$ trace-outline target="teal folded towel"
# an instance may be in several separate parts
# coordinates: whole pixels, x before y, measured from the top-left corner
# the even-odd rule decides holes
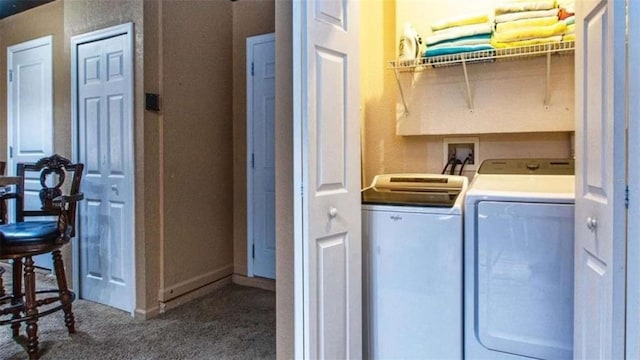
[[[433,44],[428,46],[428,48],[448,47],[455,46],[477,45],[484,44],[490,44],[491,38],[491,34],[480,34],[482,35],[477,35],[461,37]]]
[[[456,54],[477,51],[494,50],[493,46],[486,44],[480,44],[476,45],[454,46],[449,47],[427,48],[427,49],[424,55],[426,57],[432,57],[436,56]]]

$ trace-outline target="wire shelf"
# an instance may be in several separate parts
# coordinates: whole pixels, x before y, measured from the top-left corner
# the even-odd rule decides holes
[[[494,49],[430,57],[424,57],[417,59],[388,61],[389,68],[402,71],[412,71],[422,67],[443,67],[464,64],[462,63],[493,62],[499,60],[521,59],[523,58],[540,56],[550,54],[572,54],[575,48],[575,41],[560,42],[531,45],[518,47]]]
[[[413,72],[414,73],[418,70],[422,70],[427,67],[445,67],[457,65],[462,65],[466,88],[468,106],[470,111],[473,111],[474,106],[467,68],[467,64],[481,62],[490,62],[528,58],[540,56],[546,56],[546,82],[544,101],[544,108],[549,109],[551,72],[551,55],[555,54],[564,55],[573,54],[575,47],[574,41],[540,44],[509,48],[503,48],[429,57],[423,57],[418,59],[390,61],[389,66],[394,72],[404,110],[404,116],[409,115],[409,110],[399,76],[399,73]]]

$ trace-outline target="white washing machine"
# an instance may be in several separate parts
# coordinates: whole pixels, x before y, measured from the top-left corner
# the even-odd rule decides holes
[[[376,176],[371,186],[363,190],[362,195],[364,290],[364,358],[377,359],[462,359],[462,261],[463,199],[468,181],[466,177],[435,174],[388,174]]]
[[[574,160],[508,159],[504,160],[488,160],[482,163],[467,192],[465,203],[465,282],[464,343],[465,359],[519,360],[526,359],[572,359],[573,335],[574,223]]]

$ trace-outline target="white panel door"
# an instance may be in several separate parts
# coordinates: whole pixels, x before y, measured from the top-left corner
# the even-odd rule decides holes
[[[629,102],[629,128],[628,143],[629,147],[628,166],[628,179],[630,199],[629,203],[628,218],[636,220],[628,222],[628,243],[627,252],[628,256],[627,279],[627,298],[626,359],[640,359],[640,229],[640,222],[636,219],[640,219],[640,176],[640,102],[636,100],[640,98],[640,67],[631,65],[628,69],[629,89],[629,99],[635,99]],[[640,2],[631,0],[628,4],[628,38],[629,64],[640,64]]]
[[[574,359],[624,359],[625,273],[625,162],[626,158],[625,129],[625,2],[614,0],[577,1],[576,32],[577,36],[576,61],[576,166],[575,257]]]
[[[8,52],[8,142],[9,152],[6,173],[14,176],[16,172],[16,164],[36,162],[43,157],[53,155],[53,129],[52,46],[52,35],[36,39],[9,47]],[[25,179],[25,208],[36,209],[40,207],[39,193],[40,187],[39,178],[29,178]],[[46,254],[35,257],[36,266],[53,269],[53,262],[50,254]],[[9,205],[10,221],[14,219],[14,204],[10,200]]]
[[[130,311],[134,309],[134,280],[133,183],[132,71],[131,37],[128,33],[88,42],[80,42],[75,45],[77,53],[77,90],[78,158],[86,165],[82,188],[86,199],[81,203],[79,216],[80,240],[80,294],[82,298]]]
[[[296,290],[296,356],[311,359],[357,359],[362,357],[362,282],[360,189],[359,92],[358,0],[293,2],[294,110],[294,170],[296,193],[295,208],[295,250],[298,261]]]
[[[247,89],[251,91],[248,95],[250,127],[249,131],[251,138],[249,142],[252,146],[249,152],[250,160],[249,176],[251,183],[249,187],[250,205],[249,227],[250,243],[254,245],[251,253],[253,260],[253,274],[262,277],[275,279],[275,156],[274,131],[275,109],[275,34],[266,34],[247,39],[249,72],[252,75],[247,78],[250,83]]]

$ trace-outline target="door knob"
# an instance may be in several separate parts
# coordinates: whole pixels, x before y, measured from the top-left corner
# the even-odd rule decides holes
[[[586,224],[587,228],[591,231],[595,231],[597,227],[597,222],[596,218],[588,217],[586,221]]]
[[[118,187],[118,186],[114,184],[111,187],[111,189],[117,196],[119,192]]]
[[[329,217],[332,218],[332,219],[336,217],[338,213],[338,209],[334,207],[331,207],[328,212]]]

